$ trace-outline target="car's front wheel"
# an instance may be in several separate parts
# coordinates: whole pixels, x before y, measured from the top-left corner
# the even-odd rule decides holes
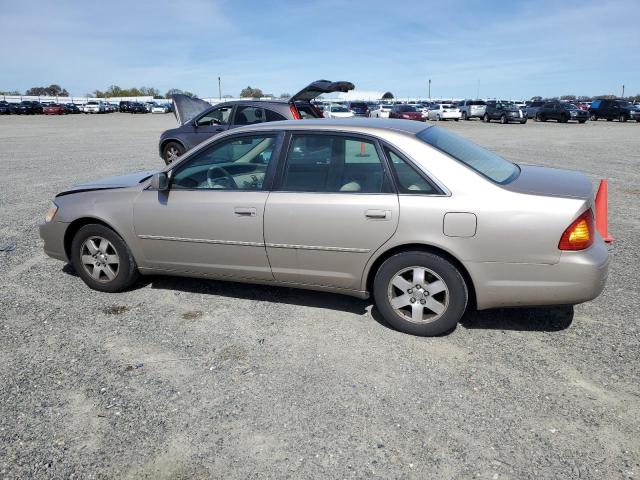
[[[484,123],[488,123],[490,122],[490,118],[488,114],[486,112],[483,117],[482,118],[482,119]]]
[[[109,228],[100,224],[89,224],[80,228],[73,238],[70,255],[71,263],[78,274],[89,287],[95,290],[106,292],[119,292],[125,290],[135,282],[139,275],[135,261],[124,241],[119,235]]]
[[[397,330],[420,336],[434,336],[450,331],[456,326],[466,309],[468,298],[467,286],[464,279],[456,267],[446,259],[433,253],[420,251],[409,251],[396,254],[385,260],[378,270],[374,280],[374,299],[377,307],[386,321]]]
[[[466,120],[465,121],[469,119],[467,115],[466,111],[463,111],[462,114],[462,120]]]
[[[625,122],[627,121],[627,117],[623,114],[622,113],[619,117],[619,121],[621,122]]]
[[[507,123],[507,119],[506,115],[503,114],[500,118],[500,122],[501,124],[505,124]]]
[[[173,162],[177,159],[184,154],[185,150],[184,146],[177,142],[168,142],[165,146],[163,150],[163,159],[167,165],[171,164]]]

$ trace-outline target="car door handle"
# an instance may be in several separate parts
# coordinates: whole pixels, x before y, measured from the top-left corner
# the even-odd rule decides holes
[[[372,219],[385,220],[390,218],[391,216],[391,212],[387,210],[370,209],[365,211],[365,214],[366,218]]]
[[[257,212],[256,208],[248,207],[234,207],[234,212],[236,216],[251,217],[255,217],[257,213]]]

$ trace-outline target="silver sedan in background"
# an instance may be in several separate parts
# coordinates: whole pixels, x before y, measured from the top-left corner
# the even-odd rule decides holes
[[[139,274],[167,274],[325,290],[365,298],[372,295],[381,314],[396,329],[416,335],[437,335],[454,328],[466,309],[580,303],[597,297],[605,286],[608,264],[607,248],[594,228],[591,181],[581,173],[536,166],[516,165],[448,131],[413,121],[360,119],[271,122],[235,129],[208,140],[159,172],[143,172],[76,186],[57,195],[40,231],[46,254],[71,263],[89,288],[113,293],[131,287]]]

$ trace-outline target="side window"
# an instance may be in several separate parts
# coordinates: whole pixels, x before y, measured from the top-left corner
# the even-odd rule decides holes
[[[234,125],[248,125],[265,122],[266,121],[266,117],[264,108],[257,107],[251,106],[238,106],[235,113],[234,120]]]
[[[440,193],[437,189],[402,158],[390,149],[384,148],[389,159],[397,181],[400,193],[427,194],[435,194]]]
[[[225,125],[229,123],[229,121],[232,109],[232,106],[227,106],[225,107],[221,107],[213,110],[204,116],[198,119],[198,125]]]
[[[261,190],[269,163],[271,159],[276,140],[275,135],[257,135],[251,136],[234,137],[224,141],[215,143],[197,154],[192,158],[180,165],[178,170],[172,175],[172,189],[215,189],[238,190]]]
[[[266,121],[268,122],[286,120],[286,117],[274,111],[267,109],[265,109],[266,115]]]
[[[391,191],[390,184],[383,165],[373,142],[367,140],[340,136],[315,134],[293,135],[290,145],[281,190],[290,191],[315,192],[387,193]]]

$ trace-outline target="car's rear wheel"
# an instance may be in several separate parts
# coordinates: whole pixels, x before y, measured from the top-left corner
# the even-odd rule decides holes
[[[503,114],[500,118],[500,122],[501,124],[505,124],[507,123],[507,119],[506,115]]]
[[[462,114],[462,120],[469,120],[468,116],[467,115],[466,111],[463,111]]]
[[[627,121],[627,117],[623,114],[622,113],[619,117],[619,121],[621,122],[625,122]]]
[[[581,124],[583,124],[587,121],[585,120],[580,120],[578,122]]]
[[[591,114],[589,119],[592,121],[597,121],[598,119],[597,115],[593,114]]]
[[[490,122],[490,118],[488,114],[486,112],[483,117],[482,118],[482,119],[484,123],[488,123]]]
[[[165,146],[163,150],[163,159],[167,165],[171,164],[173,162],[177,159],[184,154],[185,150],[184,146],[177,142],[168,142]]]
[[[559,121],[561,123],[567,123],[568,121],[568,117],[565,115],[561,115]]]
[[[386,260],[377,271],[374,281],[374,298],[377,307],[386,321],[397,330],[416,335],[425,336],[438,335],[449,331],[455,327],[464,313],[467,304],[468,294],[466,283],[460,272],[451,262],[440,256],[432,253],[419,251],[409,251],[396,254]]]
[[[139,275],[134,258],[122,238],[108,227],[98,224],[90,224],[82,227],[74,236],[71,247],[71,261],[77,273],[88,286],[95,290],[106,292],[116,292],[123,291],[134,283]]]

